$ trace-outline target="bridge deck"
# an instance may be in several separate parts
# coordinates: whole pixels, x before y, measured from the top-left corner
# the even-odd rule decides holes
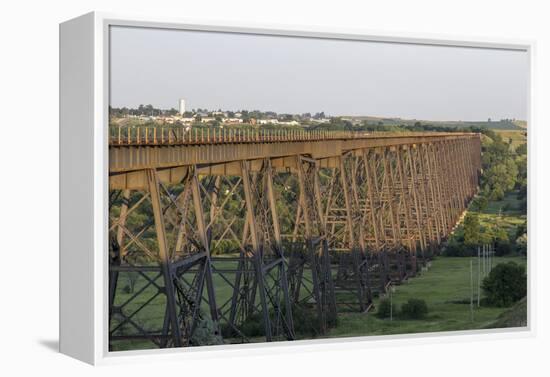
[[[151,168],[162,169],[199,165],[204,167],[244,160],[253,160],[267,158],[273,159],[299,155],[306,155],[319,160],[341,155],[349,151],[380,147],[411,145],[467,138],[480,138],[478,133],[430,133],[374,134],[343,132],[329,132],[272,134],[248,133],[227,135],[194,134],[194,136],[180,137],[145,138],[138,134],[126,139],[112,138],[109,145],[109,170],[111,174],[123,173]]]

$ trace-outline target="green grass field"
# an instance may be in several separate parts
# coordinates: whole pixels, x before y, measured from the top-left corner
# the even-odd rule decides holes
[[[380,319],[375,316],[376,309],[366,314],[340,310],[337,327],[330,330],[326,337],[344,337],[450,331],[493,327],[499,317],[508,310],[507,308],[475,307],[473,323],[470,317],[470,258],[438,257],[431,262],[431,268],[396,288],[391,298],[398,308],[410,298],[420,298],[427,302],[429,313],[424,320],[402,320],[397,312],[392,322],[388,319]],[[165,301],[163,294],[158,296],[132,319],[149,330],[158,329],[162,324]],[[224,284],[220,275],[214,274],[218,306],[231,297],[231,290],[228,284]],[[146,341],[128,340],[116,342],[114,350],[152,348],[153,344]],[[146,294],[141,295],[128,305],[136,309],[142,305],[158,291],[151,286],[145,289]],[[133,295],[125,290],[126,285],[122,280],[117,293],[117,301],[119,305]],[[494,260],[494,264],[512,261],[522,264],[526,264],[526,259],[521,257],[501,257]],[[145,285],[145,279],[138,279],[133,292],[137,292]],[[477,260],[474,258],[474,284],[477,288]],[[128,333],[137,333],[131,326],[125,325]],[[380,299],[376,299],[374,303],[376,307]],[[162,284],[161,278],[157,283]]]
[[[524,130],[493,130],[497,133],[502,137],[505,142],[510,142],[513,149],[514,149],[518,146],[527,142],[527,132],[524,128]]]
[[[391,298],[398,308],[410,298],[425,299],[430,313],[424,320],[408,320],[401,318],[397,312],[392,322],[388,319],[379,319],[375,314],[379,299],[374,302],[375,308],[367,314],[343,310],[339,310],[337,327],[330,330],[326,337],[345,337],[451,331],[497,327],[506,327],[510,323],[521,323],[525,306],[520,305],[513,310],[509,308],[479,307],[475,306],[473,322],[471,318],[469,301],[470,297],[470,257],[446,257],[440,256],[433,260],[429,269],[399,286],[396,286]],[[123,310],[128,313],[144,307],[130,320],[149,331],[160,331],[164,317],[165,298],[155,285],[147,285],[147,279],[135,274],[121,273],[117,287],[116,306],[123,305]],[[526,215],[522,213],[516,192],[509,192],[501,201],[490,201],[486,209],[479,214],[481,225],[495,224],[506,229],[511,238],[515,236],[516,228],[526,220]],[[218,271],[213,277],[218,308],[232,297],[232,288],[222,276],[219,270],[227,270],[223,274],[228,281],[233,282],[235,277],[234,273],[228,271],[237,268],[237,261],[220,258],[213,264]],[[151,342],[140,340],[124,340],[113,343],[113,350],[140,349],[155,347]],[[526,265],[526,257],[498,257],[494,259],[494,264],[512,261]],[[121,329],[123,334],[140,334],[131,324],[125,324]],[[158,273],[150,272],[148,278],[155,281],[159,287],[163,287],[163,280]],[[474,283],[477,288],[477,259],[473,258]],[[209,310],[204,303],[203,308],[205,314]],[[132,298],[137,292],[142,292],[133,299]],[[132,278],[134,286],[130,289]],[[117,326],[115,321],[111,326]]]
[[[489,201],[488,206],[481,212],[479,214],[480,225],[485,226],[491,224],[496,224],[501,228],[505,228],[511,238],[511,239],[515,238],[516,228],[527,220],[527,216],[521,209],[521,201],[517,199],[517,191],[512,191],[507,193],[503,199],[499,201]]]
[[[371,313],[367,314],[353,313],[340,313],[338,326],[330,331],[327,337],[344,337],[432,332],[466,330],[490,327],[507,308],[486,307],[474,305],[474,314],[472,322],[469,302],[471,293],[470,286],[470,258],[439,257],[432,261],[431,269],[421,275],[413,278],[408,282],[396,287],[395,291],[392,295],[392,299],[398,308],[410,298],[417,298],[424,299],[428,306],[429,312],[426,318],[422,320],[408,320],[399,318],[399,314],[391,321],[387,319],[380,319],[375,316],[376,309]],[[527,259],[520,257],[496,257],[493,265],[510,261],[525,265]],[[476,284],[477,270],[477,260],[473,259],[475,287]]]

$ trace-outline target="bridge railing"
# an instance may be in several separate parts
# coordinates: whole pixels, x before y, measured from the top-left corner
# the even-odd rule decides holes
[[[117,127],[110,126],[109,131],[109,145],[165,145],[245,143],[312,141],[338,139],[351,139],[374,138],[404,136],[417,136],[434,135],[434,132],[413,132],[349,131],[316,130],[294,129],[268,129],[210,128],[158,127],[122,126]],[[453,134],[457,133],[443,133],[439,132],[438,135]]]

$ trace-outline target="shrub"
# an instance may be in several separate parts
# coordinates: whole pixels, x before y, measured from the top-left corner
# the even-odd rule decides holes
[[[190,340],[191,345],[195,346],[223,344],[223,341],[213,321],[208,317],[201,315],[199,322],[196,327]]]
[[[310,337],[314,337],[318,335],[320,330],[321,324],[314,311],[308,308],[303,305],[296,305],[292,308],[294,329],[296,334],[304,335]],[[329,328],[331,325],[329,323]]]
[[[480,243],[480,227],[479,216],[474,213],[467,213],[464,219],[463,225],[464,229],[464,243],[467,245],[476,245]]]
[[[525,220],[524,222],[520,224],[516,227],[515,238],[521,237],[523,235],[527,233],[527,224]],[[517,240],[516,241],[517,243]]]
[[[265,335],[265,331],[264,322],[262,317],[260,313],[255,313],[249,316],[240,324],[235,325],[237,329],[227,323],[221,326],[221,333],[224,338],[240,337],[241,333],[248,337],[261,337]]]
[[[241,327],[241,331],[248,337],[261,337],[265,336],[265,327],[263,319],[261,313],[255,313],[247,318],[243,323]]]
[[[480,212],[484,211],[487,208],[488,204],[488,200],[486,196],[484,195],[478,195],[472,202],[472,209],[477,211]]]
[[[405,318],[412,319],[424,319],[428,312],[428,308],[425,300],[419,299],[410,299],[402,305],[401,309],[401,313]]]
[[[507,241],[497,241],[495,244],[495,254],[496,256],[500,256],[509,255],[512,251],[513,249],[511,243]]]
[[[527,235],[525,232],[524,234],[518,237],[515,242],[516,242],[516,251],[521,255],[526,255],[527,253]]]
[[[499,264],[493,268],[487,277],[483,281],[483,289],[486,296],[486,301],[489,305],[493,305],[499,307],[504,307],[509,306],[515,302],[526,296],[527,290],[527,278],[525,270],[523,267],[513,262]]]
[[[443,252],[443,255],[451,257],[469,257],[473,256],[477,254],[477,246],[473,245],[466,245],[457,240],[454,237],[449,240]]]
[[[377,317],[382,319],[387,318],[389,318],[392,313],[394,316],[397,314],[396,305],[386,298],[380,300],[377,311],[376,315]]]
[[[516,154],[521,155],[526,155],[527,153],[527,144],[525,143],[517,146],[515,150]]]
[[[297,304],[292,307],[293,323],[295,333],[301,335],[311,338],[318,336],[320,332],[321,324],[320,319],[316,316],[316,311],[304,305]],[[248,316],[244,322],[238,327],[241,332],[248,337],[261,337],[265,336],[265,327],[262,313],[255,313],[252,315]],[[230,326],[226,324],[222,329],[223,336],[227,338],[238,336],[238,333]],[[328,318],[327,327],[336,327],[336,318]],[[276,317],[275,310],[271,308],[269,314],[272,320]],[[285,311],[284,305],[281,305],[281,311]]]

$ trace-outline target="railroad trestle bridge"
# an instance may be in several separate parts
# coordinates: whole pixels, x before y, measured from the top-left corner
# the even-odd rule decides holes
[[[296,318],[310,312],[317,332],[322,335],[336,320],[337,312],[345,310],[369,311],[374,295],[383,294],[391,282],[398,283],[414,275],[452,231],[476,192],[481,166],[479,133],[380,133],[269,131],[186,131],[182,129],[129,128],[112,134],[109,143],[110,234],[109,299],[109,344],[115,350],[120,342],[150,342],[144,346],[175,347],[202,344],[197,333],[215,333],[216,342],[291,340],[296,338]]]

